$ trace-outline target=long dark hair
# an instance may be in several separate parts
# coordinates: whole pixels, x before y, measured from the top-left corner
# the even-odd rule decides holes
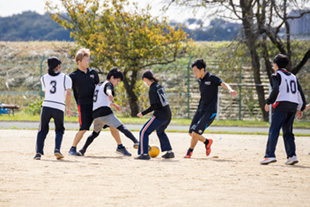
[[[155,77],[154,76],[152,72],[150,71],[146,71],[145,72],[144,71],[142,75],[142,79],[145,78],[149,79],[150,80],[154,80],[152,81],[158,82],[159,80]]]

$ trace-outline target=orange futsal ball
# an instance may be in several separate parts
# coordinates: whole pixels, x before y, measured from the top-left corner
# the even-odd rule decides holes
[[[149,151],[149,155],[153,158],[157,157],[159,155],[160,151],[160,149],[156,146],[151,146],[151,150]]]

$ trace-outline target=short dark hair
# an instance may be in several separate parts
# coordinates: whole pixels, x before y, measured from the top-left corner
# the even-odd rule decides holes
[[[148,70],[148,71],[143,72],[142,76],[142,80],[144,78],[146,78],[150,80],[154,80],[156,82],[160,81],[155,77],[154,76],[152,72]]]
[[[200,71],[203,67],[205,69],[206,68],[206,64],[204,60],[202,59],[197,59],[193,61],[191,65],[192,69],[195,65]]]
[[[110,79],[113,75],[114,79],[120,78],[122,82],[123,80],[123,75],[122,71],[118,68],[117,67],[113,67],[109,72],[107,76],[107,80],[111,80]]]
[[[277,54],[279,55],[276,55],[273,61],[275,63],[276,63],[279,68],[284,68],[289,64],[289,60],[288,56],[281,54]]]

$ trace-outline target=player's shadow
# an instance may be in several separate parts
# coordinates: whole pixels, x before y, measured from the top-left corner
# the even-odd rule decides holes
[[[61,159],[59,160],[47,160],[45,159],[40,161],[53,162],[59,162],[72,163],[76,163],[80,161],[72,160]]]
[[[161,162],[165,162],[170,163],[168,162],[174,163],[175,162],[179,162],[179,160],[175,159],[161,159],[156,161]]]
[[[285,168],[289,167],[296,168],[306,169],[310,169],[310,166],[294,165],[281,165],[281,167],[287,167]]]
[[[226,159],[212,158],[191,158],[189,159],[198,160],[210,161],[221,162],[232,162],[236,163],[239,161]]]
[[[83,156],[84,158],[91,159],[123,159],[126,157],[120,156],[112,156],[114,157],[110,156]]]

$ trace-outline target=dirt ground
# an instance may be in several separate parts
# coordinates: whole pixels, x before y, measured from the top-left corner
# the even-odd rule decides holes
[[[223,135],[213,134],[209,136],[214,142],[210,156],[206,158],[203,143],[198,143],[191,159],[184,159],[183,157],[189,145],[189,136],[184,133],[168,133],[176,158],[172,160],[164,160],[159,156],[149,161],[135,160],[136,152],[130,140],[122,136],[123,143],[133,155],[132,157],[123,157],[115,153],[116,144],[108,131],[103,131],[90,147],[84,157],[73,157],[66,154],[72,143],[76,131],[65,131],[62,147],[62,151],[65,156],[63,160],[57,161],[53,155],[54,141],[54,132],[50,131],[45,143],[45,154],[40,161],[33,160],[37,130],[0,130],[0,185],[0,207],[6,207],[29,206],[33,207],[40,206],[60,207],[65,206],[128,206],[179,206],[271,206],[310,206],[310,200],[310,148],[310,137],[297,137],[296,141],[299,163],[294,166],[285,166],[286,159],[282,138],[280,137],[276,153],[278,162],[263,167],[258,162],[263,158],[267,136],[239,135]],[[151,134],[150,143],[159,146],[156,134]],[[79,145],[78,150],[84,143],[88,132]],[[138,131],[133,134],[138,137]]]

